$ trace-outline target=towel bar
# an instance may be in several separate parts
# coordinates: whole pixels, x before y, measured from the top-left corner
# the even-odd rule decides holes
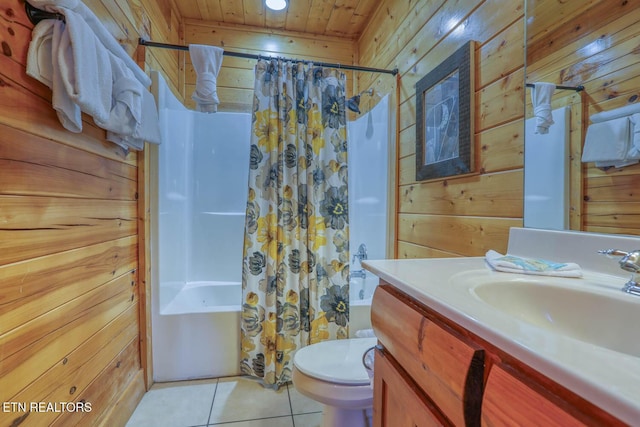
[[[577,92],[583,91],[584,90],[584,86],[581,85],[573,87],[572,86],[568,86],[556,85],[556,89],[567,90],[573,90]],[[535,85],[531,83],[527,83],[526,86],[527,87],[535,87]]]
[[[65,18],[63,14],[58,13],[50,12],[39,9],[36,8],[27,2],[25,2],[25,10],[28,18],[32,24],[36,25],[41,21],[45,19],[53,19],[60,20],[64,22]]]

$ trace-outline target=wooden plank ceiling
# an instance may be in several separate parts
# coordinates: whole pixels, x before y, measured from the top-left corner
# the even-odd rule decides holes
[[[269,29],[301,32],[312,34],[357,39],[371,18],[378,4],[378,0],[287,0],[289,4],[284,11],[272,11],[264,6],[264,0],[175,0],[181,15],[185,19],[210,21],[227,24],[242,25]]]

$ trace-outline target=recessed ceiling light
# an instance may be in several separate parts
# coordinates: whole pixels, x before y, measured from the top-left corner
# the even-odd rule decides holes
[[[265,5],[269,8],[277,11],[282,10],[287,7],[287,1],[285,0],[266,0]]]

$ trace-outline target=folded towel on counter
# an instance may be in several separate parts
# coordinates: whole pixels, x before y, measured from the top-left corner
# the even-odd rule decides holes
[[[504,272],[565,277],[582,277],[582,271],[580,265],[573,263],[558,263],[541,259],[526,258],[509,255],[503,255],[490,249],[485,255],[485,259],[489,266],[495,270]]]

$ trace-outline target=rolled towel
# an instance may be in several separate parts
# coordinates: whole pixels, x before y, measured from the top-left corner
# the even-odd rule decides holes
[[[550,126],[554,123],[551,111],[551,99],[556,86],[555,84],[543,82],[534,83],[534,87],[531,92],[532,103],[534,108],[534,114],[536,118],[536,125],[535,134],[547,134]]]
[[[582,277],[582,271],[580,265],[573,263],[558,263],[542,259],[525,258],[509,255],[503,255],[490,249],[485,255],[485,259],[489,266],[495,270],[505,272],[526,274],[552,276],[567,277]]]
[[[217,93],[217,77],[221,67],[223,54],[223,49],[214,46],[191,44],[189,47],[189,51],[192,62],[197,75],[196,88],[191,98],[196,102],[197,111],[209,113],[216,113],[219,100]]]

